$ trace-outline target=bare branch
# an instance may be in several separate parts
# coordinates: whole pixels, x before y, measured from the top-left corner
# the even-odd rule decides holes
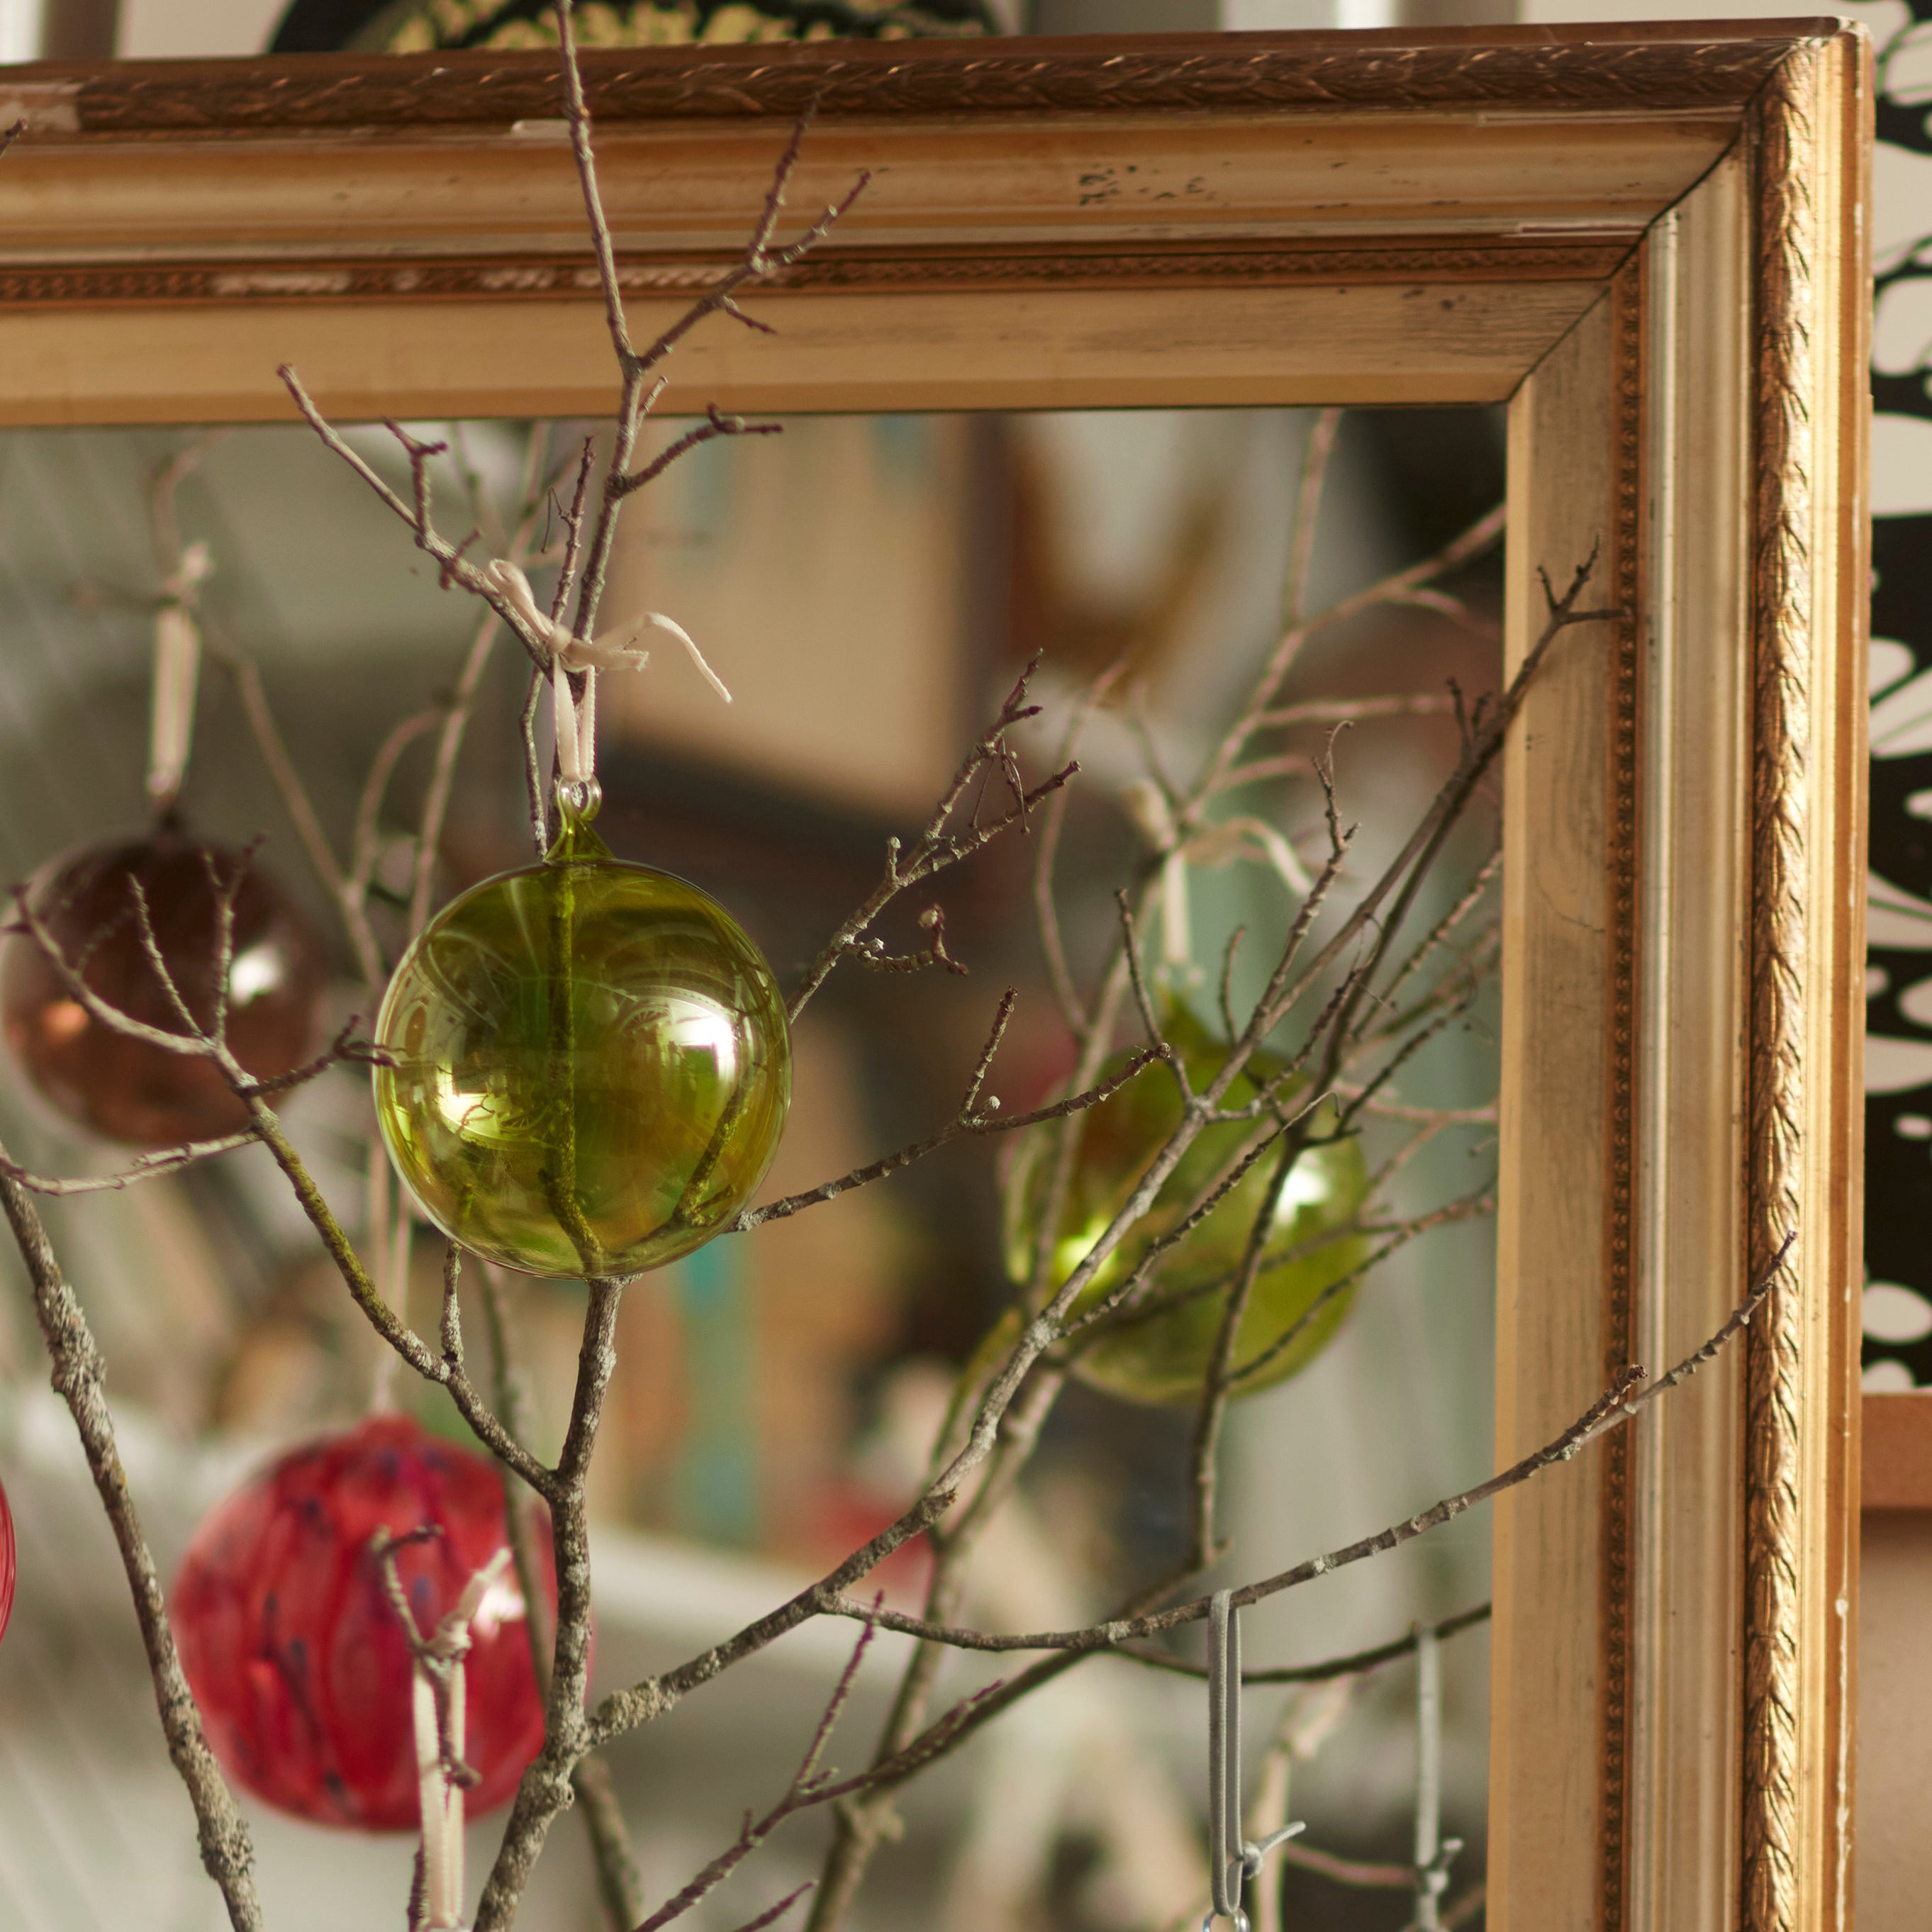
[[[684,451],[678,448],[633,477],[630,464],[640,423],[663,388],[662,381],[646,391],[646,378],[690,332],[714,313],[762,329],[738,307],[735,298],[742,288],[800,260],[848,209],[869,179],[862,173],[844,200],[827,210],[790,246],[774,250],[771,241],[812,117],[809,111],[797,122],[777,164],[762,212],[739,261],[641,352],[632,347],[608,224],[598,185],[590,113],[577,55],[570,0],[555,4],[571,140],[586,220],[590,228],[609,333],[622,383],[616,435],[580,583],[573,632],[578,638],[590,635],[601,598],[619,510],[624,499]],[[700,442],[720,434],[744,434],[751,427],[721,428],[728,420],[712,412]]]
[[[1365,1675],[1415,1652],[1423,1630],[1418,1628],[1400,1637],[1366,1650],[1309,1664],[1244,1670],[1240,1681],[1245,1688],[1330,1682]],[[1124,1646],[1100,1654],[1124,1658],[1166,1672],[1206,1681],[1208,1666],[1172,1652]],[[1438,1640],[1444,1640],[1490,1620],[1492,1605],[1486,1602],[1428,1627]]]
[[[650,484],[683,455],[709,442],[725,436],[777,435],[782,433],[784,425],[774,422],[748,423],[743,417],[721,412],[714,404],[707,405],[705,422],[680,436],[640,469],[614,478],[609,487],[614,496],[620,500]]]
[[[1128,893],[1123,889],[1114,895],[1122,931],[1121,944],[1126,963],[1130,985],[1144,1030],[1155,1055],[1168,1061],[1179,1079],[1184,1095],[1190,1091],[1184,1070],[1167,1043],[1144,980],[1132,911]]]
[[[953,814],[978,777],[988,768],[1005,770],[1006,733],[1037,712],[1038,707],[1025,703],[1027,689],[1038,664],[1037,657],[1023,670],[989,730],[969,752],[908,853],[896,837],[888,841],[886,872],[866,902],[842,924],[807,970],[788,1004],[788,1018],[794,1022],[844,956],[861,952],[860,942],[878,917],[898,894],[970,856],[1014,824],[1024,824],[1032,808],[1065,784],[1078,770],[1078,764],[1070,761],[1030,790],[1022,790],[1012,809],[988,826],[969,824],[957,831],[947,829]]]
[[[1557,1462],[1570,1460],[1596,1437],[1621,1424],[1710,1360],[1744,1328],[1774,1288],[1793,1237],[1787,1237],[1772,1264],[1749,1294],[1712,1337],[1663,1377],[1637,1394],[1646,1372],[1636,1365],[1626,1369],[1578,1419],[1550,1442],[1487,1480],[1373,1534],[1235,1590],[1232,1603],[1241,1608],[1406,1543],[1526,1480]],[[831,1614],[871,1618],[881,1628],[962,1648],[997,1652],[1018,1650],[1093,1651],[1140,1640],[1205,1618],[1211,1600],[1205,1597],[1168,1610],[1074,1630],[1009,1636],[930,1626],[920,1618],[888,1610],[872,1611],[838,1594],[823,1604]]]
[[[1289,558],[1285,576],[1282,602],[1284,620],[1292,626],[1303,616],[1314,553],[1315,540],[1328,470],[1339,434],[1343,412],[1331,406],[1321,410],[1311,428],[1291,532]]]
[[[563,517],[566,538],[558,579],[548,614],[554,622],[561,619],[574,586],[580,554],[582,532],[590,483],[595,460],[596,439],[586,435],[581,446],[572,503]]]
[[[1344,1858],[1292,1840],[1275,1848],[1282,1862],[1310,1871],[1351,1888],[1408,1891],[1415,1885],[1415,1874],[1412,1867],[1393,1864],[1365,1862]]]
[[[441,726],[418,830],[408,917],[408,933],[412,939],[428,922],[436,862],[462,742],[499,627],[494,611],[480,621],[454,688],[440,715]]]
[[[1049,980],[1064,1019],[1076,1038],[1084,1038],[1088,1023],[1085,1009],[1074,986],[1064,952],[1053,886],[1054,868],[1067,802],[1067,794],[1058,790],[1047,802],[1040,838],[1036,844],[1033,880],[1034,900]],[[1054,764],[1056,768],[1074,769],[1080,740],[1095,712],[1128,665],[1131,653],[1124,652],[1090,682],[1076,705]]]
[[[1325,1310],[1400,1248],[1436,1228],[1486,1216],[1494,1210],[1496,1198],[1492,1188],[1487,1186],[1401,1222],[1389,1232],[1388,1240],[1364,1262],[1324,1287],[1279,1336],[1232,1373],[1234,1381],[1250,1381],[1261,1374],[1299,1340]]]
[[[554,1506],[560,1473],[548,1468],[511,1434],[483,1400],[460,1364],[452,1366],[428,1346],[386,1303],[275,1115],[258,1093],[244,1093],[256,1136],[268,1148],[360,1309],[386,1342],[419,1376],[447,1389],[460,1414],[488,1449]]]
[[[748,1814],[736,1840],[707,1863],[682,1889],[638,1925],[635,1932],[658,1932],[690,1910],[757,1850],[780,1825],[795,1813],[825,1802],[834,1795],[828,1779],[818,1770],[820,1760],[849,1696],[874,1631],[868,1623],[839,1676],[798,1770],[782,1797],[762,1816],[754,1820]],[[794,1900],[808,1886],[790,1895]]]
[[[961,1484],[992,1452],[1002,1419],[1036,1364],[1058,1338],[1066,1316],[1120,1240],[1147,1210],[1200,1127],[1190,1117],[1155,1156],[1086,1258],[1058,1285],[1043,1306],[1023,1324],[1004,1364],[988,1382],[965,1443],[914,1505],[824,1577],[724,1642],[676,1668],[605,1699],[592,1716],[590,1735],[598,1742],[662,1714],[692,1690],[832,1604],[847,1603],[842,1592],[904,1542],[940,1520],[952,1508]],[[1291,968],[1280,966],[1244,1036],[1202,1098],[1208,1106],[1216,1106],[1268,1030],[1306,982],[1368,923],[1382,898],[1396,889],[1407,866],[1430,850],[1432,833],[1454,818],[1466,795],[1453,780],[1428,812],[1402,856],[1293,989],[1287,983]],[[1589,615],[1574,608],[1588,570],[1579,575],[1510,690],[1518,700],[1549,644],[1561,630]],[[1118,973],[1109,971],[1108,998],[1118,1000],[1128,989],[1125,962],[1117,956]],[[889,866],[885,897],[898,887],[896,850]],[[1506,700],[1490,724],[1498,731],[1514,705]],[[1459,767],[1458,778],[1473,790],[1474,773]],[[970,778],[978,763],[970,757],[961,782]],[[1342,836],[1331,815],[1331,837],[1339,844]],[[830,969],[828,958],[806,990]],[[940,823],[952,806],[950,796],[941,803]],[[1122,1634],[1136,1634],[1130,1622]]]
[[[1543,632],[1528,651],[1508,688],[1403,847],[1315,958],[1293,980],[1279,966],[1250,1028],[1253,1038],[1271,1029],[1322,974],[1378,915],[1384,902],[1394,895],[1396,903],[1382,925],[1376,957],[1384,952],[1408,905],[1503,744],[1507,731],[1550,649],[1564,632],[1578,624],[1622,616],[1620,610],[1578,610],[1574,606],[1594,568],[1594,553],[1577,570],[1564,598],[1554,602]]]
[[[641,1881],[608,1763],[593,1753],[579,1760],[569,1778],[591,1846],[598,1888],[611,1932],[629,1932],[645,1912]],[[535,1494],[507,1467],[502,1472],[507,1536],[526,1610],[526,1627],[539,1694],[548,1702],[554,1638],[536,1552],[540,1516]],[[504,1294],[498,1271],[486,1263],[481,1269],[481,1295],[494,1361],[494,1399],[512,1436],[526,1442],[532,1433],[526,1391],[511,1347]]]
[[[11,887],[19,928],[32,938],[69,994],[95,1020],[110,1030],[167,1052],[191,1058],[208,1058],[210,1042],[197,1027],[192,1034],[178,1034],[132,1018],[100,996],[67,958],[58,941],[32,905],[27,886]]]
[[[1232,977],[1236,954],[1246,931],[1246,924],[1238,924],[1232,930],[1226,946],[1218,990],[1218,1006],[1223,1026],[1225,1040],[1232,1047],[1238,1035],[1233,1014],[1232,999]]]
[[[380,814],[388,784],[402,754],[416,740],[435,728],[443,715],[441,707],[429,707],[404,720],[392,730],[379,748],[366,777],[358,802],[351,842],[351,863],[343,893],[352,896],[358,908],[364,903],[380,860]]]
[[[1209,761],[1196,791],[1202,798],[1213,795],[1238,758],[1304,645],[1314,636],[1385,603],[1397,601],[1410,591],[1465,564],[1489,548],[1502,534],[1506,510],[1499,505],[1433,556],[1401,569],[1304,620],[1292,614],[1285,619],[1288,626],[1263,666],[1246,704]]]
[[[296,770],[274,721],[257,666],[212,622],[203,626],[212,652],[232,676],[258,752],[308,856],[341,916],[359,974],[368,988],[380,988],[385,977],[381,956],[359,892],[352,890]]]
[[[528,819],[536,858],[541,862],[548,851],[545,781],[537,747],[537,729],[541,700],[548,681],[543,670],[533,668],[530,675],[520,721],[521,740],[524,749]]]
[[[969,969],[946,950],[944,909],[935,902],[919,916],[919,925],[933,935],[932,944],[920,951],[899,955],[886,953],[883,940],[875,938],[854,942],[850,950],[855,961],[869,971],[886,974],[911,974],[937,964],[958,976],[966,976]]]
[[[441,581],[460,587],[489,604],[537,664],[548,664],[548,641],[532,633],[518,611],[476,567],[436,531],[430,518],[427,460],[438,446],[422,444],[392,424],[408,453],[412,469],[414,504],[402,499],[330,424],[308,394],[292,365],[284,364],[276,372],[306,421],[327,447],[340,457],[413,532],[417,548],[437,562]]]
[[[1251,722],[1255,730],[1319,724],[1351,723],[1400,716],[1443,715],[1452,710],[1454,700],[1447,693],[1419,693],[1409,694],[1308,700],[1256,713]]]
[[[584,1712],[590,1654],[592,1606],[586,1478],[616,1360],[614,1336],[625,1282],[595,1276],[587,1282],[586,1310],[569,1419],[549,1499],[559,1599],[542,1748],[524,1772],[477,1910],[474,1932],[500,1932],[512,1918],[554,1818],[572,1801],[574,1772],[592,1745]]]
[[[71,1414],[120,1554],[146,1653],[160,1718],[170,1755],[196,1814],[202,1862],[224,1898],[232,1932],[262,1932],[264,1920],[254,1882],[251,1836],[207,1744],[196,1703],[184,1677],[169,1619],[164,1592],[142,1528],[121,1461],[104,1392],[104,1364],[78,1299],[63,1276],[32,1198],[12,1178],[0,1177],[0,1201],[26,1265],[36,1316],[52,1365],[52,1382]]]
[[[39,1175],[0,1155],[0,1174],[32,1192],[51,1196],[72,1196],[119,1190],[142,1180],[163,1177],[202,1161],[250,1144],[255,1137],[251,1129],[228,1136],[190,1143],[142,1156],[125,1169],[110,1175],[74,1178],[53,1178]]]
[[[1010,988],[1002,1002],[959,1113],[937,1133],[812,1190],[742,1211],[721,1232],[743,1233],[770,1221],[783,1219],[894,1173],[963,1136],[1006,1133],[1073,1115],[1107,1100],[1160,1056],[1153,1049],[1136,1053],[1113,1076],[1088,1089],[1021,1115],[999,1114],[996,1100],[980,1108],[976,1098],[1018,995]]]
[[[813,1888],[812,1881],[801,1883],[772,1905],[758,1914],[739,1929],[739,1932],[763,1932],[787,1913],[791,1907]]]
[[[1461,895],[1436,923],[1375,996],[1378,1006],[1386,1006],[1400,988],[1448,940],[1481,900],[1502,865],[1502,850],[1498,844],[1478,868]]]

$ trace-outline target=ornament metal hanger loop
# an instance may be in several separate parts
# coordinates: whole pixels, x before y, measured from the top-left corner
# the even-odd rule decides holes
[[[1249,1921],[1240,1901],[1244,1882],[1258,1875],[1268,1853],[1305,1829],[1304,1822],[1291,1822],[1258,1842],[1244,1840],[1241,1783],[1240,1724],[1241,1671],[1238,1620],[1230,1590],[1222,1590],[1210,1600],[1209,1662],[1209,1835],[1212,1905],[1202,1922],[1202,1932],[1211,1932],[1216,1918],[1227,1918],[1238,1932],[1249,1932]]]

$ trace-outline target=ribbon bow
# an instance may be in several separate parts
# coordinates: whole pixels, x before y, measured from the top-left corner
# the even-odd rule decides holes
[[[200,586],[213,572],[208,544],[197,541],[182,551],[176,572],[163,582],[161,600],[154,605],[149,749],[146,790],[152,804],[162,812],[172,806],[182,785],[190,748],[201,648],[201,637],[194,612]]]
[[[590,639],[580,638],[538,605],[526,575],[514,562],[498,557],[481,572],[484,580],[513,610],[526,631],[548,655],[552,681],[559,772],[564,783],[575,784],[595,776],[596,674],[598,669],[643,670],[650,654],[636,642],[648,628],[664,630],[682,644],[698,670],[725,704],[733,702],[730,692],[706,662],[694,640],[674,621],[660,613],[647,611],[634,620]],[[568,677],[574,672],[585,676],[584,694],[580,703],[572,694]]]

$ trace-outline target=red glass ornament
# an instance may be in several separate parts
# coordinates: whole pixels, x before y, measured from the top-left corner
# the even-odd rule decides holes
[[[482,1456],[430,1436],[409,1418],[386,1414],[286,1454],[219,1504],[197,1528],[176,1582],[172,1610],[182,1664],[217,1754],[235,1780],[267,1802],[313,1822],[377,1831],[415,1830],[419,1818],[411,1708],[412,1656],[368,1544],[379,1526],[398,1536],[433,1522],[442,1534],[398,1552],[398,1568],[420,1630],[428,1633],[506,1540],[502,1479]],[[506,1802],[542,1741],[544,1719],[513,1575],[484,1601],[466,1663],[466,1760],[482,1779],[466,1798],[472,1814]],[[548,1534],[541,1540],[543,1582],[554,1612],[556,1586]]]
[[[16,1546],[13,1521],[4,1486],[0,1485],[0,1636],[4,1636],[12,1608],[16,1574]]]
[[[218,952],[218,898],[209,868],[226,884],[244,861],[232,849],[202,844],[165,826],[152,836],[88,846],[50,866],[32,886],[32,903],[70,963],[81,964],[85,982],[107,1002],[136,1020],[173,1033],[183,1029],[142,946],[130,880],[141,886],[160,952],[192,1014],[205,1027],[213,1018]],[[111,1139],[154,1148],[238,1131],[248,1114],[212,1063],[118,1035],[90,1017],[32,939],[21,934],[9,942],[0,979],[0,1009],[8,1041],[34,1087],[64,1115]],[[272,1078],[296,1068],[312,1050],[326,966],[310,926],[269,878],[250,865],[236,896],[228,994],[227,1040],[242,1066],[256,1078]]]

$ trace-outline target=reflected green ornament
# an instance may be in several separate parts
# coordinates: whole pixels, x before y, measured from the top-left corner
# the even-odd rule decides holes
[[[1367,1181],[1359,1145],[1353,1138],[1304,1150],[1283,1185],[1258,1276],[1237,1335],[1234,1366],[1258,1365],[1232,1386],[1244,1395],[1282,1382],[1307,1364],[1338,1330],[1353,1298],[1353,1285],[1330,1298],[1286,1348],[1259,1360],[1333,1286],[1360,1266],[1369,1252],[1366,1237],[1344,1233],[1364,1202]],[[1214,1352],[1230,1288],[1276,1166],[1265,1154],[1216,1209],[1166,1252],[1131,1317],[1088,1344],[1075,1359],[1078,1378],[1128,1400],[1182,1406],[1198,1401]],[[1079,1118],[1085,1124],[1052,1252],[1052,1283],[1064,1284],[1089,1252],[1182,1119],[1181,1098],[1170,1071],[1156,1063]],[[1140,1222],[1128,1234],[1072,1305],[1076,1316],[1102,1301],[1222,1172],[1255,1130],[1246,1123],[1210,1126],[1194,1140]],[[1012,1148],[1003,1183],[1006,1266],[1016,1285],[1031,1276],[1060,1129],[1057,1121],[1024,1130]],[[1217,1072],[1226,1051],[1178,1000],[1169,1002],[1162,1024],[1197,1092]],[[1280,1058],[1258,1052],[1223,1100],[1227,1108],[1244,1106],[1284,1070]],[[1312,1118],[1316,1139],[1334,1128],[1333,1108],[1324,1106]],[[1123,1053],[1107,1063],[1102,1081],[1120,1072],[1129,1056]],[[1307,1083],[1298,1076],[1282,1090],[1290,1099]]]
[[[564,812],[562,830],[544,863],[489,879],[454,899],[426,928],[398,965],[381,1006],[375,1037],[395,1063],[374,1073],[378,1120],[392,1159],[426,1216],[476,1254],[526,1273],[556,1278],[632,1274],[672,1262],[704,1244],[746,1204],[770,1166],[788,1108],[791,1070],[784,1006],[765,958],[726,910],[701,890],[667,873],[614,860],[581,816]]]

